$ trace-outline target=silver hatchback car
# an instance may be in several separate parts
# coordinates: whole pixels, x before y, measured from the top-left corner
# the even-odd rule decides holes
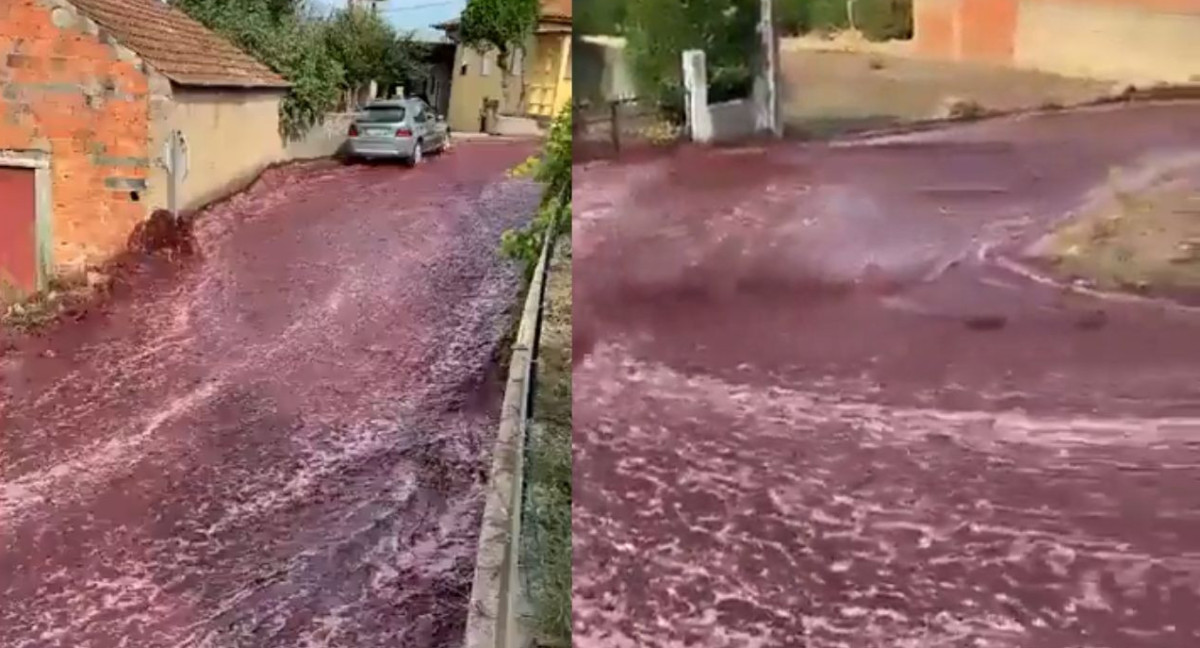
[[[351,159],[400,159],[410,166],[415,166],[421,162],[425,154],[439,152],[446,148],[449,138],[449,130],[443,117],[437,114],[422,100],[418,98],[373,101],[357,116],[349,128],[347,152]]]

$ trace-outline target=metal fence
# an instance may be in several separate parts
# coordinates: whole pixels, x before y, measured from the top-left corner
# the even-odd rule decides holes
[[[680,127],[672,122],[658,105],[641,99],[632,98],[594,103],[580,102],[573,105],[573,157],[578,160],[615,157],[634,149],[652,146],[669,145],[677,141],[682,131]]]

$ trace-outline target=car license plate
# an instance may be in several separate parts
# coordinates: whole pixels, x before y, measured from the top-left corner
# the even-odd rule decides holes
[[[373,136],[387,136],[389,133],[388,129],[382,128],[377,128],[373,129],[368,129],[366,134]]]

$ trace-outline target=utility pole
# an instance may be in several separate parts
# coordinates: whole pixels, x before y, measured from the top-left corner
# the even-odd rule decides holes
[[[756,82],[755,94],[758,106],[758,127],[776,137],[782,137],[782,120],[780,110],[780,85],[781,77],[779,59],[779,38],[774,25],[774,0],[760,0],[760,20],[758,28],[762,51],[760,68]]]

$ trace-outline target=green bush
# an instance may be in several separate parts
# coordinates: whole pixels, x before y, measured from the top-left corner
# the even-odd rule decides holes
[[[560,234],[570,232],[572,200],[572,115],[569,107],[563,109],[552,125],[549,137],[542,155],[529,160],[513,171],[513,175],[530,175],[544,186],[540,208],[533,221],[527,227],[505,231],[501,241],[501,250],[503,254],[524,264],[527,277],[532,275],[547,237],[552,239]]]
[[[757,66],[760,49],[758,39],[759,0],[695,0],[685,3],[678,0],[628,0],[624,28],[631,67],[641,95],[659,104],[669,113],[682,113],[684,89],[682,79],[682,52],[689,49],[703,49],[706,53],[711,101],[720,101],[748,95],[752,82],[752,72]]]
[[[848,6],[846,0],[779,0],[776,10],[778,23],[785,33],[793,35],[815,32],[833,32],[849,28],[851,24],[847,14]],[[854,0],[854,24],[869,40],[907,39],[912,37],[912,0]]]
[[[336,107],[345,78],[344,68],[326,50],[322,26],[301,14],[296,4],[272,0],[174,0],[174,4],[204,25],[225,36],[292,83],[293,87],[281,105],[280,126],[285,136],[298,137],[320,121],[326,113]]]
[[[573,29],[579,34],[618,35],[622,33],[627,7],[627,0],[585,0],[574,4]]]
[[[418,88],[428,75],[427,67],[422,61],[426,53],[426,47],[400,34],[377,13],[362,10],[352,11],[341,10],[334,13],[324,24],[324,37],[328,53],[344,67],[346,86],[355,90],[375,80],[381,89],[389,89],[399,86]]]
[[[857,0],[855,11],[857,26],[869,40],[910,39],[913,35],[912,0]]]

